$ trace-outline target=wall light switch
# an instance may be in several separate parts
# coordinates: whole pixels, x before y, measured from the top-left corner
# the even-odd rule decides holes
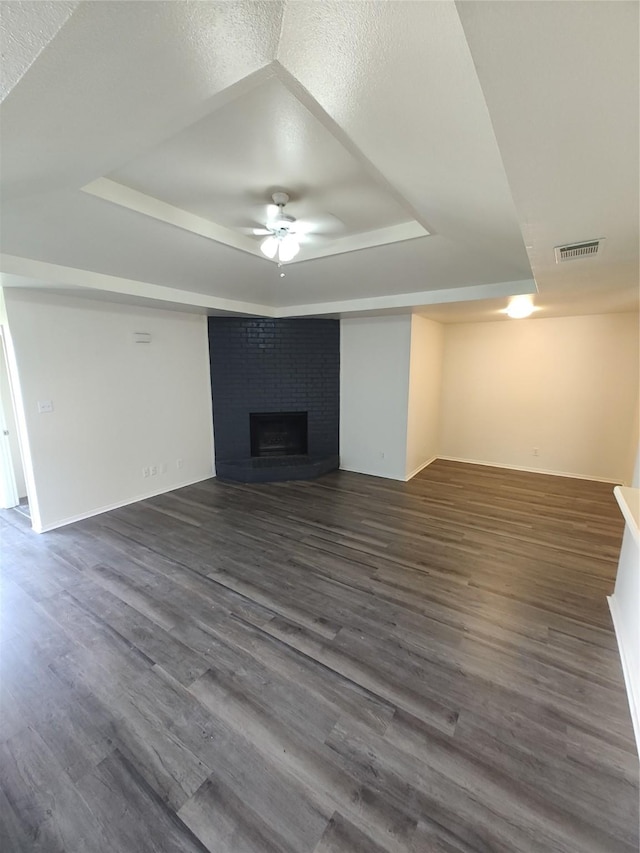
[[[38,413],[48,413],[53,412],[53,402],[50,400],[46,400],[44,401],[38,401],[37,405],[38,407]]]

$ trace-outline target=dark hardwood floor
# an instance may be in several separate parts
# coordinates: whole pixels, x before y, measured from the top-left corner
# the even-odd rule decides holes
[[[623,525],[610,485],[439,461],[406,484],[336,471],[315,482],[245,485],[209,481],[155,498],[37,537],[17,512],[1,513],[3,559],[0,750],[2,851],[56,853],[192,853],[633,853],[638,850],[638,764],[618,654],[606,600],[613,586]]]

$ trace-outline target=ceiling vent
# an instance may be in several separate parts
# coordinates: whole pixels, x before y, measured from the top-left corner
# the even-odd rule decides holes
[[[561,263],[573,260],[587,258],[602,254],[604,238],[592,240],[555,247],[555,255],[556,263]]]

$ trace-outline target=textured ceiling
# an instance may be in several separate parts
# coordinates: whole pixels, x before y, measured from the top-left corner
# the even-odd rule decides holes
[[[496,306],[511,294],[536,291],[537,317],[635,309],[638,303],[638,8],[635,3],[449,2],[141,2],[2,3],[3,92],[1,149],[3,284],[92,293],[205,310],[289,315],[332,314],[407,309],[454,321],[495,318]],[[311,222],[329,212],[344,222],[342,234],[328,232],[284,271],[262,257],[244,227],[258,221],[273,189],[291,190],[293,215]],[[552,248],[561,242],[607,236],[606,252],[596,260],[556,266]]]

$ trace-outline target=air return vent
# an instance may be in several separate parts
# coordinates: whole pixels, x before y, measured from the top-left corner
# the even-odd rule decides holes
[[[603,246],[603,239],[597,239],[556,247],[554,248],[555,253],[556,263],[562,263],[567,261],[591,257],[602,254]]]

